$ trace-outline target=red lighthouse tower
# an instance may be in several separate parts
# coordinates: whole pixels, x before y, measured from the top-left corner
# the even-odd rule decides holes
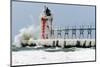
[[[42,39],[46,39],[46,30],[47,20],[46,16],[42,17],[41,19],[42,23],[41,21],[42,27]]]
[[[43,39],[47,39],[52,37],[52,20],[53,20],[51,12],[48,8],[49,7],[44,6],[44,10],[41,17],[41,38]]]

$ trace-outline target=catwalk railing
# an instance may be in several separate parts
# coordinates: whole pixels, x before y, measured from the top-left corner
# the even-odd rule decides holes
[[[85,26],[83,25],[79,27],[73,26],[68,26],[64,28],[60,27],[53,28],[52,33],[52,37],[55,38],[65,38],[63,39],[69,38],[73,38],[71,39],[76,38],[83,38],[90,39],[88,38],[92,39],[90,38],[95,38],[95,33],[96,29],[95,26],[89,25]]]

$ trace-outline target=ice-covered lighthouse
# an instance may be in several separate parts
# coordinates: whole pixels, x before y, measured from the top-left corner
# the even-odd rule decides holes
[[[53,19],[52,14],[49,8],[45,6],[44,5],[43,13],[42,11],[41,18],[41,38],[44,39],[48,39],[52,38],[52,23]]]

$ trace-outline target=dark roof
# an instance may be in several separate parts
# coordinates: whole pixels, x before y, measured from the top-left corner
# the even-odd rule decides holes
[[[51,12],[49,8],[47,6],[46,10],[46,14],[47,16],[51,16]]]

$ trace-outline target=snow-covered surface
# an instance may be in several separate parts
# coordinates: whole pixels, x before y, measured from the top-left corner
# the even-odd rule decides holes
[[[12,65],[21,65],[34,64],[38,64],[53,63],[67,62],[71,62],[84,61],[91,61],[95,60],[95,49],[93,48],[77,48],[73,47],[75,48],[66,48],[60,49],[62,48],[55,48],[57,49],[52,48],[38,49],[32,48],[34,49],[28,50],[14,51],[12,53]]]

